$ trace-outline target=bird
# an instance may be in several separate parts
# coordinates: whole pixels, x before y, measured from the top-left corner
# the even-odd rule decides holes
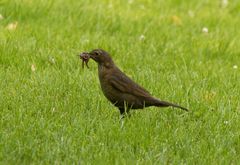
[[[167,101],[163,101],[153,96],[145,89],[139,85],[135,82],[119,69],[112,59],[109,53],[102,49],[94,49],[88,53],[84,52],[84,58],[86,58],[86,54],[98,64],[98,74],[101,88],[106,98],[115,106],[119,109],[121,115],[125,115],[129,113],[130,110],[139,109],[143,109],[150,106],[163,107],[169,107],[169,106],[182,109],[183,110],[188,111],[188,109],[179,105]]]

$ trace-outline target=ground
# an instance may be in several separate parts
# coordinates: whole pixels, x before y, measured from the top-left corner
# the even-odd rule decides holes
[[[185,1],[176,0],[166,1],[162,0],[152,1],[145,0],[135,1],[87,0],[83,1],[75,0],[51,0],[15,0],[11,1],[3,0],[0,4],[0,141],[0,164],[142,164],[237,164],[240,160],[240,106],[239,102],[240,94],[240,31],[239,12],[240,2],[236,1],[219,0]],[[117,65],[129,76],[147,89],[158,98],[180,104],[190,109],[188,113],[177,109],[149,107],[144,110],[135,111],[130,118],[124,119],[123,127],[119,121],[119,111],[107,101],[101,91],[97,73],[97,65],[93,60],[89,62],[90,69],[82,69],[78,54],[84,51],[89,51],[96,48],[102,48],[109,52]]]

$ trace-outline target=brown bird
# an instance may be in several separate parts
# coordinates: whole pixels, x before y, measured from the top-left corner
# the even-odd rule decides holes
[[[101,49],[96,49],[88,53],[89,57],[98,63],[98,73],[101,86],[103,92],[106,98],[114,105],[120,110],[121,115],[128,113],[130,109],[142,109],[146,107],[152,106],[163,107],[168,107],[170,106],[182,109],[183,110],[188,111],[188,109],[176,104],[165,101],[162,101],[152,96],[149,92],[139,85],[132,80],[119,69],[115,64],[109,54],[105,51]],[[83,60],[83,56],[86,60],[86,53],[84,52],[80,56]]]

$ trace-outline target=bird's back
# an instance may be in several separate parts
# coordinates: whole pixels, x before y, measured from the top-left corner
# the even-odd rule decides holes
[[[139,85],[132,80],[126,75],[118,68],[115,65],[115,67],[108,69],[103,67],[99,67],[99,78],[101,86],[102,89],[105,96],[114,104],[119,107],[124,106],[124,102],[131,106],[132,109],[143,108],[146,106],[148,101],[153,99],[149,92]]]

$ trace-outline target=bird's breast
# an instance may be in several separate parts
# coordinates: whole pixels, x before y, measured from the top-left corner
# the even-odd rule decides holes
[[[119,94],[113,87],[111,83],[111,78],[114,73],[112,69],[110,69],[103,67],[99,67],[98,69],[99,75],[99,79],[102,91],[106,98],[112,102],[116,102],[114,101],[118,100]]]

